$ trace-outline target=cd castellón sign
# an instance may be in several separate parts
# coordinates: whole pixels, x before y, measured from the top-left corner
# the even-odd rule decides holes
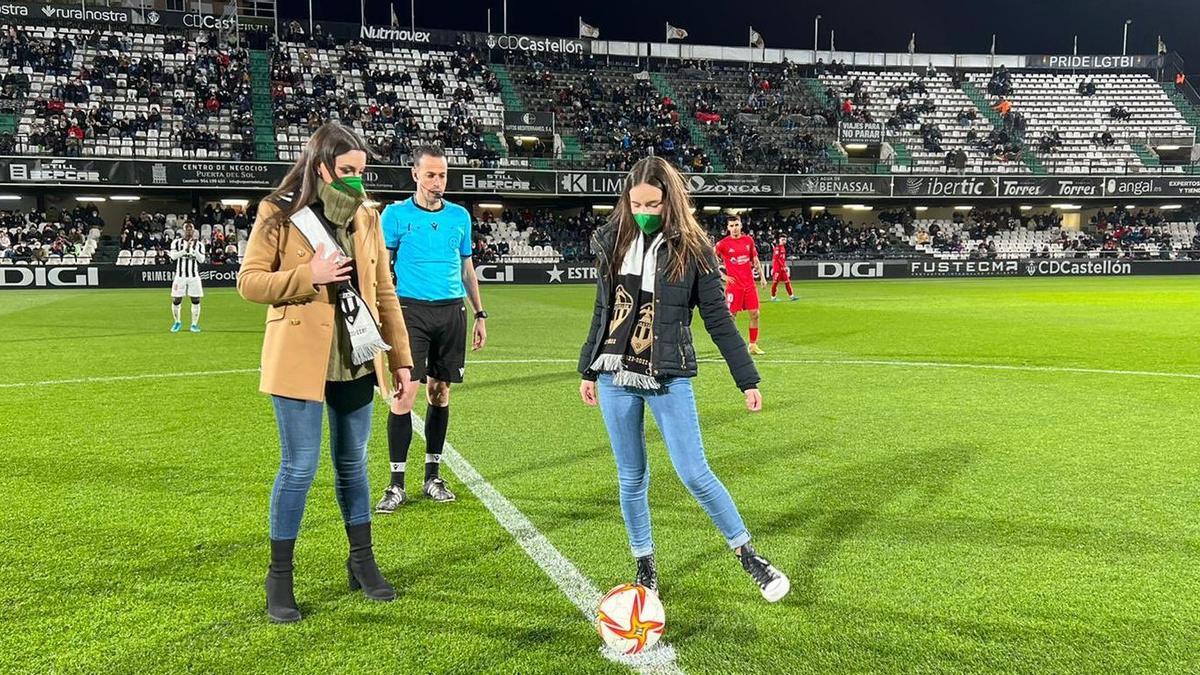
[[[488,34],[485,40],[486,46],[490,49],[499,49],[507,51],[515,51],[527,53],[549,53],[569,55],[581,55],[591,52],[585,41],[578,39],[537,37],[505,34]]]

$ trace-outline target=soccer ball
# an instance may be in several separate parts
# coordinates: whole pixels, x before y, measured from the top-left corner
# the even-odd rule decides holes
[[[596,623],[598,632],[609,647],[619,653],[629,655],[641,653],[656,644],[661,637],[665,628],[665,612],[662,604],[654,592],[641,585],[627,583],[612,589],[601,599]]]

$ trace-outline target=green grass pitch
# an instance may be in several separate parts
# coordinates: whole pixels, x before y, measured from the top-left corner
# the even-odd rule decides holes
[[[799,284],[800,303],[764,303],[761,365],[765,411],[749,414],[722,364],[705,362],[696,385],[710,463],[733,494],[760,549],[793,578],[793,593],[778,606],[764,603],[705,516],[676,480],[656,431],[650,431],[654,527],[668,618],[667,638],[687,673],[968,672],[1186,673],[1200,671],[1200,378],[1145,373],[1200,374],[1200,278],[867,281]],[[599,638],[578,611],[458,480],[459,502],[436,506],[420,499],[376,524],[376,557],[401,594],[392,604],[372,604],[345,588],[345,543],[326,455],[314,486],[297,551],[297,595],[306,620],[278,627],[265,619],[262,583],[267,561],[267,498],[279,455],[271,407],[249,372],[140,379],[116,377],[257,368],[264,311],[227,290],[208,290],[200,335],[172,334],[166,290],[0,293],[0,615],[0,672],[572,673],[628,672],[598,654]],[[487,287],[491,345],[468,362],[467,383],[454,391],[449,441],[601,590],[630,579],[633,572],[618,507],[615,470],[598,412],[579,403],[573,362],[589,318],[591,287]],[[385,407],[377,405],[370,466],[375,498],[386,480]],[[704,359],[718,355],[699,327],[696,346]],[[955,368],[930,364],[1022,366],[1018,369]],[[542,358],[546,363],[487,363]]]

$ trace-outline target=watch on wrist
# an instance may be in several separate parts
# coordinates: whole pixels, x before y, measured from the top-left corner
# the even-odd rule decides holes
[[[475,319],[487,319],[489,315],[485,310],[481,310],[475,313]]]

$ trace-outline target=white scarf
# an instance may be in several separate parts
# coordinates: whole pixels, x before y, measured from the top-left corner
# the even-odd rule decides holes
[[[351,341],[352,350],[351,359],[356,366],[372,360],[377,354],[392,349],[382,338],[377,325],[358,292],[348,283],[340,283],[337,288],[338,296],[338,304],[337,308],[342,316],[344,324]],[[315,213],[309,207],[305,207],[291,217],[291,221],[299,230],[314,250],[323,243],[326,249],[343,255],[345,254]]]

